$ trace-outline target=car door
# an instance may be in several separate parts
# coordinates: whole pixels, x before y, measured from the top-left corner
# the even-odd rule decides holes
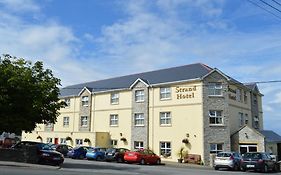
[[[157,160],[157,156],[154,154],[155,153],[150,150],[148,150],[148,153],[150,162],[148,163],[153,164],[155,164]]]

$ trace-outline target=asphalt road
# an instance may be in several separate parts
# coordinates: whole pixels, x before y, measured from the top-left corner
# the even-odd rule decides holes
[[[210,168],[206,168],[183,166],[178,167],[177,165],[162,165],[152,166],[148,165],[124,164],[117,163],[101,162],[82,160],[78,160],[66,159],[65,162],[61,168],[57,167],[49,166],[39,166],[19,165],[15,165],[11,164],[7,165],[0,165],[0,175],[81,175],[79,174],[88,175],[149,175],[229,175],[241,175],[258,175],[263,173],[247,172],[237,172],[222,170],[224,171],[216,171]],[[269,173],[272,174],[281,174],[280,172],[278,173]]]

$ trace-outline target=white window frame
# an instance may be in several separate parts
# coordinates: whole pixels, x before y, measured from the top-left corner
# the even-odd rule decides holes
[[[80,121],[80,127],[88,127],[88,116],[81,116]]]
[[[223,151],[223,143],[211,143],[210,146],[210,151],[211,155],[212,153],[216,154]],[[221,149],[218,148],[221,147]]]
[[[135,113],[134,116],[134,125],[137,126],[144,126],[144,113]]]
[[[159,145],[160,149],[160,155],[164,157],[170,157],[171,155],[172,150],[171,146],[171,142],[164,141],[160,141]]]
[[[143,149],[144,147],[144,142],[142,141],[134,141],[134,149]]]
[[[110,114],[110,126],[118,126],[118,121],[119,119],[118,114]]]
[[[66,104],[65,108],[66,107],[70,107],[70,98],[65,98],[64,101]]]
[[[135,102],[144,102],[144,95],[145,97],[144,93],[145,94],[144,91],[145,90],[136,90],[135,93]]]
[[[66,144],[66,138],[60,138],[60,143],[62,144]]]
[[[47,137],[46,142],[47,143],[52,143],[53,138],[49,137]]]
[[[253,125],[255,129],[259,129],[259,117],[258,116],[254,116],[254,121]]]
[[[222,116],[223,111],[221,110],[209,110],[209,124],[212,125],[222,125],[224,124],[223,115]],[[211,118],[214,118],[215,123],[211,123]],[[213,111],[214,115],[212,113]],[[219,114],[220,112],[220,116]],[[219,122],[220,121],[222,122]]]
[[[111,142],[111,146],[117,146],[118,142],[118,140],[112,139]]]
[[[244,124],[244,114],[240,112],[238,113],[239,119],[239,123],[240,125],[238,126],[242,127]]]
[[[119,104],[119,93],[111,93],[111,104]]]
[[[86,106],[85,107],[89,105],[89,96],[82,96],[81,102],[82,100],[82,106]]]
[[[63,117],[63,127],[69,127],[69,117],[67,116],[65,117]]]
[[[172,120],[171,112],[160,112],[160,126],[171,126],[171,118]]]
[[[83,145],[83,139],[76,139],[75,142],[77,146],[82,145]]]
[[[208,96],[221,96],[223,95],[222,91],[223,93],[223,88],[222,83],[218,82],[214,83],[208,83]]]
[[[163,87],[161,88],[160,89],[160,100],[167,100],[171,99],[171,88],[169,87]]]

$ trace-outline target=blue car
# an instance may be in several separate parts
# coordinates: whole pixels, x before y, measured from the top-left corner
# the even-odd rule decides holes
[[[87,153],[86,154],[86,158],[89,160],[98,160],[96,161],[104,160],[105,158],[105,156],[106,148],[102,148],[97,147],[89,149]]]
[[[92,147],[84,146],[78,146],[70,150],[67,154],[68,157],[75,159],[84,159],[86,156],[87,151]]]

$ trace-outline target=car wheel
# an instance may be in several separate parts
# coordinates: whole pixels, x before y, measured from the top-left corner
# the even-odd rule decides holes
[[[141,159],[140,164],[143,165],[145,164],[145,160],[143,159]]]
[[[101,156],[97,156],[96,160],[99,161],[101,161]]]
[[[161,160],[159,159],[157,159],[156,164],[159,165],[161,164]]]
[[[239,166],[236,164],[234,164],[233,170],[236,171],[240,170],[239,169]]]
[[[219,170],[219,168],[215,166],[214,168],[215,170]]]
[[[117,160],[118,163],[122,163],[123,161],[121,157],[118,157]]]
[[[245,172],[246,170],[246,168],[241,167],[241,171]]]
[[[84,157],[81,153],[81,156],[80,154],[78,158],[80,159],[84,159]]]
[[[266,165],[264,165],[264,169],[263,167],[262,172],[267,173],[268,171],[268,166]]]

